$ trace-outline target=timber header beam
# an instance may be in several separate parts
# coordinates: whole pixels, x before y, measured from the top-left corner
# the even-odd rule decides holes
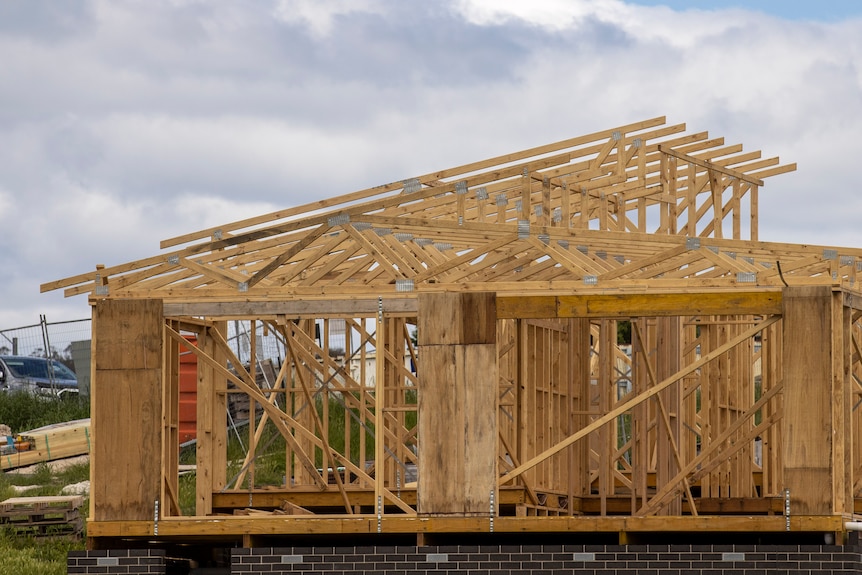
[[[271,317],[277,319],[281,317],[288,319],[304,317],[322,318],[329,317],[375,317],[381,307],[386,315],[415,316],[417,309],[416,298],[383,298],[379,299],[356,298],[354,299],[305,299],[278,301],[228,301],[164,303],[164,317],[201,317],[216,318]]]
[[[782,292],[776,288],[756,291],[698,292],[583,294],[537,296],[523,295],[497,295],[497,317],[501,319],[550,318],[595,318],[618,319],[624,318],[693,315],[769,315],[782,313]],[[380,305],[386,315],[415,316],[418,311],[415,297],[373,299],[361,298],[352,299],[221,302],[164,303],[164,317],[189,317],[226,318],[255,316],[290,319],[304,317],[376,316]]]
[[[778,290],[765,291],[706,293],[663,293],[566,295],[554,296],[501,296],[497,298],[497,314],[499,319],[540,318],[617,318],[698,315],[768,315],[782,313],[782,293]]]

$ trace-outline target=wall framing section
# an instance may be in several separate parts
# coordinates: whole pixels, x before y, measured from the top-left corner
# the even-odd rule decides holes
[[[861,249],[763,242],[758,238],[758,193],[765,179],[796,168],[708,137],[657,118],[165,240],[161,255],[45,284],[42,290],[65,289],[67,296],[89,293],[94,312],[93,421],[94,438],[93,500],[88,532],[93,548],[147,541],[222,540],[251,545],[276,537],[416,535],[421,542],[459,533],[610,533],[624,542],[648,533],[843,533],[862,501],[860,424],[862,308],[856,277],[862,262]],[[178,436],[179,356],[194,353],[199,365],[194,509],[183,508]],[[277,361],[266,364],[257,337],[250,338],[244,358],[229,341],[228,325],[240,321],[278,341]],[[247,405],[247,425],[239,432],[227,416],[238,397]],[[280,442],[278,481],[265,468],[273,436]],[[631,345],[618,343],[618,323],[631,326]],[[343,357],[333,352],[335,332],[342,333]],[[125,418],[108,401],[120,394]],[[230,450],[235,436],[243,452]]]

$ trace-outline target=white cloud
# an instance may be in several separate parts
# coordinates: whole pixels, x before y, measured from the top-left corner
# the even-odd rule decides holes
[[[459,0],[456,4],[456,8],[468,21],[480,25],[504,26],[514,21],[520,21],[551,30],[561,31],[574,28],[588,18],[606,18],[612,22],[622,12],[629,9],[624,3],[616,0],[535,0],[529,3],[512,0]]]
[[[761,195],[761,239],[862,246],[853,163],[862,122],[862,19],[825,23],[787,21],[746,10],[684,11],[629,5],[619,0],[459,0],[447,3],[267,1],[241,6],[232,2],[159,0],[121,3],[96,0],[77,9],[78,19],[63,22],[61,36],[40,33],[60,26],[45,15],[21,19],[28,25],[13,35],[0,26],[0,142],[0,245],[7,275],[0,300],[14,303],[15,319],[68,305],[87,310],[84,297],[66,303],[58,294],[38,295],[38,283],[158,253],[159,240],[266,212],[646,118],[667,114],[669,123],[687,122],[688,127],[799,164],[799,171],[770,180]],[[0,328],[14,320],[0,309]]]
[[[688,47],[701,40],[724,33],[728,30],[739,29],[755,19],[764,20],[762,15],[737,9],[717,11],[694,9],[678,12],[663,6],[650,7],[628,4],[619,0],[534,0],[528,3],[517,0],[457,0],[456,9],[466,20],[481,26],[503,26],[513,23],[523,23],[557,33],[575,33],[583,26],[593,23],[600,23],[616,28],[641,42],[658,41],[680,47]]]
[[[358,13],[365,13],[378,14],[384,11],[382,3],[376,0],[352,0],[348,2],[341,0],[280,0],[274,12],[277,17],[285,22],[303,24],[317,37],[321,38],[331,35],[335,18],[347,16]]]

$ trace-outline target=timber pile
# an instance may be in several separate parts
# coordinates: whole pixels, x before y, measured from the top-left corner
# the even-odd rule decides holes
[[[19,435],[28,438],[28,449],[5,454],[0,459],[0,469],[7,470],[49,461],[87,454],[90,452],[90,418],[51,425],[24,432]]]
[[[43,496],[39,497],[18,497],[8,499],[0,503],[0,527],[17,535],[41,537],[79,536],[83,529],[83,520],[80,514],[79,509],[85,499],[81,496]]]
[[[244,422],[249,420],[250,403],[249,396],[244,393],[234,393],[228,393],[228,406],[229,414],[233,423]],[[270,389],[273,385],[276,379],[276,371],[271,359],[267,359],[260,362],[258,368],[255,372],[255,382],[258,388],[262,390]],[[255,410],[255,417],[259,417],[263,412],[262,406],[258,404]],[[236,386],[229,381],[228,386],[228,390],[236,390]],[[245,366],[247,372],[249,367]],[[227,424],[231,424],[230,420]]]
[[[232,514],[238,516],[285,515],[289,516],[302,515],[315,515],[312,511],[290,502],[284,499],[278,509],[263,510],[254,508],[234,509]]]

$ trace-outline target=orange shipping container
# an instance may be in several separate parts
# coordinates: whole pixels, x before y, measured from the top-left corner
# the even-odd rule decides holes
[[[196,439],[196,407],[197,385],[197,356],[188,349],[181,348],[180,353],[179,378],[179,440],[180,444]],[[196,345],[196,339],[192,336],[185,336],[191,344]]]

